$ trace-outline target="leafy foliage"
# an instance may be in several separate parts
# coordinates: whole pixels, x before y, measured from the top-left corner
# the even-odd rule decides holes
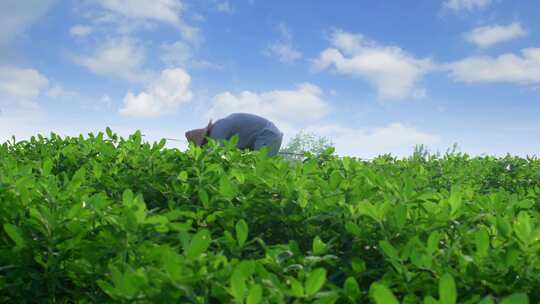
[[[459,153],[398,159],[385,155],[368,162],[348,157],[339,158],[328,151],[300,162],[289,162],[257,152],[239,151],[230,142],[222,146],[212,141],[205,148],[191,146],[185,151],[164,148],[166,142],[144,143],[139,131],[125,139],[108,130],[103,134],[62,138],[54,134],[46,138],[39,135],[28,141],[4,143],[0,151],[0,302],[104,303],[478,303],[537,303],[540,299],[540,161],[532,158],[503,157],[471,157]]]

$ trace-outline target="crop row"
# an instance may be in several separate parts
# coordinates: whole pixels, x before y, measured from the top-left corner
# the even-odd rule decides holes
[[[0,276],[0,302],[101,303],[366,303],[537,303],[540,299],[540,159],[513,157],[472,157],[458,152],[441,156],[417,155],[404,159],[383,155],[371,161],[337,156],[330,150],[317,157],[309,156],[302,162],[289,162],[279,157],[267,157],[264,152],[243,152],[234,148],[234,140],[222,147],[213,142],[206,148],[192,147],[185,151],[165,148],[165,142],[147,143],[142,141],[140,132],[122,139],[108,129],[105,133],[83,137],[37,136],[27,141],[9,142],[0,146]]]

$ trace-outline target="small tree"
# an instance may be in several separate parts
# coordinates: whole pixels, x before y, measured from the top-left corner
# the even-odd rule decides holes
[[[286,158],[293,160],[301,160],[305,152],[308,152],[314,155],[319,155],[329,148],[334,147],[334,144],[329,138],[321,136],[311,132],[310,133],[301,131],[292,138],[288,143],[285,148],[282,148],[280,152]]]
[[[413,153],[411,157],[415,159],[427,160],[431,158],[437,158],[441,157],[441,153],[439,152],[434,153],[430,151],[426,145],[422,144],[415,146]],[[450,149],[449,147],[446,151],[446,156],[458,155],[460,150],[458,144],[454,143]]]

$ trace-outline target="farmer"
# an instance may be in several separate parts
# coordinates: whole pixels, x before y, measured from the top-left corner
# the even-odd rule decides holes
[[[191,130],[185,133],[186,139],[199,147],[207,143],[207,137],[216,140],[230,140],[234,135],[238,135],[237,149],[258,150],[264,147],[268,147],[268,156],[273,156],[277,154],[282,143],[283,133],[270,121],[262,117],[253,114],[243,113],[233,113],[226,117],[218,120],[212,124],[211,120],[205,128]]]

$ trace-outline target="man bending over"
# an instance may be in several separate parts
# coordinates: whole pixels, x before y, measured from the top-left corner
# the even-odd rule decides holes
[[[207,137],[216,140],[230,140],[234,135],[238,135],[239,139],[236,148],[250,150],[258,150],[264,147],[268,147],[268,156],[273,156],[278,153],[282,142],[283,133],[269,120],[253,114],[243,113],[233,113],[226,117],[218,120],[214,123],[210,122],[205,128],[191,130],[184,133],[188,141],[193,143],[198,146],[206,145],[207,141]]]

